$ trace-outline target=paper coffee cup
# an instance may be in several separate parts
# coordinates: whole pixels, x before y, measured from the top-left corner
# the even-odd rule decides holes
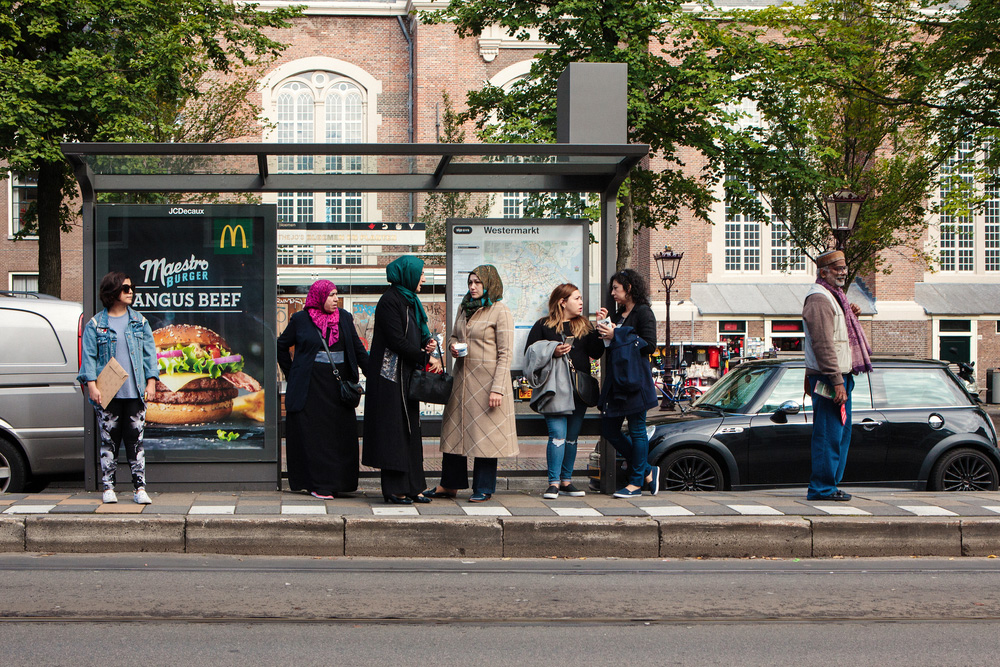
[[[468,345],[465,343],[455,343],[454,347],[458,356],[463,357],[467,355],[468,349]]]

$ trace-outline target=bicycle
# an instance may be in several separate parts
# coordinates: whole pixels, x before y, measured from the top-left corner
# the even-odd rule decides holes
[[[682,363],[681,368],[677,373],[671,373],[672,380],[669,384],[664,382],[664,376],[666,372],[660,369],[653,369],[654,384],[660,399],[660,411],[674,410],[678,406],[683,414],[689,410],[692,402],[703,394],[703,390],[696,386],[688,384],[687,376],[686,363]]]

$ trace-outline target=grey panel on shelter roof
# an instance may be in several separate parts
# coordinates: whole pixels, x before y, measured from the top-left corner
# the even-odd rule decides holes
[[[1000,314],[1000,284],[980,283],[942,284],[916,283],[914,299],[929,315],[967,315]]]
[[[781,283],[725,284],[692,283],[691,288],[691,300],[698,308],[701,315],[750,316],[782,316],[797,317],[801,315],[802,307],[806,295],[812,283],[785,284]],[[856,284],[852,284],[848,292],[849,301],[860,306],[862,315],[873,315],[877,312],[874,301]]]

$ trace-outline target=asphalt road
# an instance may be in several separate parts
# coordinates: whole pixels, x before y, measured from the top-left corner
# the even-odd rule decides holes
[[[582,664],[711,665],[837,664],[994,665],[1000,643],[1000,559],[757,560],[516,560],[457,561],[106,555],[0,555],[0,649],[3,665],[237,665]]]

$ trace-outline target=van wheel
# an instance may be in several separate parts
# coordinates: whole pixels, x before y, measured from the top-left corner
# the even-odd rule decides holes
[[[693,449],[683,449],[672,452],[661,461],[661,487],[668,491],[719,491],[724,490],[724,479],[722,469],[713,457],[701,451]]]
[[[0,437],[0,493],[17,493],[23,491],[27,478],[27,464],[19,449],[4,439]]]
[[[987,455],[972,448],[958,448],[945,453],[935,465],[931,473],[930,482],[933,490],[942,491],[996,491],[998,487],[998,472],[996,467]]]

